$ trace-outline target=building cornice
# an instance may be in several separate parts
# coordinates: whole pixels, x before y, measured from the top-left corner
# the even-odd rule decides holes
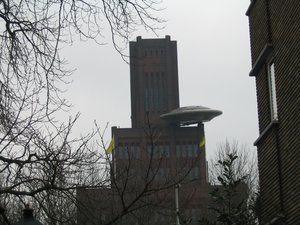
[[[251,11],[253,7],[256,2],[256,0],[251,0],[251,2],[245,14],[247,15],[245,16],[249,16]]]

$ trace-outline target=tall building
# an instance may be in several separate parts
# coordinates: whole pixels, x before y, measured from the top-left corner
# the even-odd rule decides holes
[[[170,40],[170,35],[162,39],[143,39],[138,36],[136,41],[130,43],[130,72],[131,94],[131,114],[132,128],[112,128],[112,132],[116,145],[116,149],[113,153],[113,164],[116,178],[122,176],[124,169],[129,167],[134,178],[135,187],[137,190],[144,180],[149,168],[153,171],[154,179],[153,184],[158,185],[175,182],[181,183],[180,193],[191,193],[181,197],[181,203],[188,202],[184,207],[195,223],[200,216],[200,198],[204,196],[208,197],[209,183],[208,185],[205,151],[205,145],[199,146],[202,139],[204,143],[204,130],[203,121],[208,121],[222,113],[217,110],[213,110],[203,107],[179,107],[178,69],[177,58],[177,42]],[[159,204],[168,212],[174,212],[175,202],[175,193],[168,191],[165,201]],[[186,126],[194,123],[196,126]],[[160,216],[163,222],[165,219]],[[160,207],[159,212],[163,211]]]
[[[185,216],[192,224],[196,224],[199,218],[210,216],[207,207],[211,187],[208,182],[205,147],[204,122],[209,121],[223,112],[199,106],[180,107],[179,101],[177,50],[177,43],[168,36],[162,39],[143,39],[138,36],[136,41],[130,42],[130,73],[131,95],[131,128],[124,128],[112,127],[112,137],[114,141],[114,150],[112,151],[111,192],[115,194],[115,198],[119,198],[118,194],[125,193],[126,197],[122,197],[124,202],[117,200],[113,207],[117,208],[130,202],[142,193],[148,196],[143,201],[143,209],[139,210],[133,215],[129,215],[118,223],[123,224],[175,224],[179,211],[181,216]]]
[[[166,124],[160,118],[161,114],[166,113],[174,109],[179,108],[179,98],[178,75],[177,52],[177,45],[176,41],[171,41],[169,35],[164,39],[143,39],[139,36],[136,42],[130,42],[130,73],[131,95],[131,113],[132,129],[144,127],[147,122],[148,117],[152,125],[159,126],[163,126]]]
[[[260,135],[254,143],[257,147],[260,184],[260,196],[259,200],[260,210],[260,224],[283,224],[292,225],[300,223],[300,107],[300,0],[294,0],[285,1],[275,0],[252,0],[246,14],[249,18],[251,46],[252,68],[249,75],[256,78],[256,86]]]

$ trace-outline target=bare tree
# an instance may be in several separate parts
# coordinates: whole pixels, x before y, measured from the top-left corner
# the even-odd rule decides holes
[[[60,204],[62,208],[75,201],[75,188],[107,185],[106,176],[91,179],[95,168],[104,169],[96,165],[103,163],[100,153],[89,144],[96,132],[77,138],[72,135],[72,129],[79,116],[79,114],[65,123],[61,123],[56,120],[56,115],[70,106],[61,94],[64,90],[64,84],[68,83],[72,71],[65,68],[65,60],[59,57],[59,51],[61,46],[72,42],[77,35],[82,39],[91,39],[97,42],[101,42],[102,30],[106,22],[109,26],[112,41],[116,49],[123,56],[121,44],[127,45],[130,36],[137,26],[142,26],[147,29],[154,30],[160,19],[152,15],[157,9],[159,2],[153,0],[129,1],[125,0],[117,1],[106,0],[96,1],[74,1],[70,0],[48,1],[24,0],[20,1],[0,0],[0,165],[0,172],[2,181],[0,187],[0,207],[5,208],[8,215],[15,201],[23,203],[30,201],[40,209],[43,217],[66,224],[61,218],[54,217],[55,211]],[[66,200],[59,203],[53,200],[58,198]]]

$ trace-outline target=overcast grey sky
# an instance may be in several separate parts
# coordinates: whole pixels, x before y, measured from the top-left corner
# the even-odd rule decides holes
[[[201,105],[216,109],[222,110],[224,114],[205,124],[207,154],[210,158],[220,142],[236,140],[243,144],[248,145],[250,149],[254,151],[253,143],[258,135],[257,112],[255,89],[255,79],[248,76],[251,67],[250,56],[250,48],[248,22],[245,12],[249,4],[249,0],[211,0],[207,1],[195,0],[180,1],[176,0],[164,0],[162,7],[167,7],[162,11],[158,12],[157,15],[167,20],[164,29],[158,31],[158,37],[163,38],[167,35],[171,35],[171,39],[177,41],[178,55],[180,102],[180,106],[195,105]],[[73,83],[67,89],[66,97],[74,106],[71,113],[82,112],[76,128],[76,132],[81,133],[88,132],[93,126],[93,121],[96,120],[103,127],[108,121],[110,126],[130,127],[130,98],[129,65],[125,63],[111,45],[109,34],[102,41],[109,43],[105,45],[98,45],[92,42],[78,42],[63,50],[63,55],[69,62],[68,68],[77,68],[72,77]],[[141,29],[134,34],[132,40],[137,36],[145,38],[155,38],[154,33],[148,33]],[[110,130],[106,138],[110,137]],[[128,54],[128,49],[124,52]]]

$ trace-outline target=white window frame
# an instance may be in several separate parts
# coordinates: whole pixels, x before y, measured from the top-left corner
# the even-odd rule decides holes
[[[275,71],[275,66],[274,61],[272,58],[268,64],[268,78],[269,88],[270,104],[271,118],[273,121],[277,121],[278,119],[278,112],[277,95],[276,88]]]

